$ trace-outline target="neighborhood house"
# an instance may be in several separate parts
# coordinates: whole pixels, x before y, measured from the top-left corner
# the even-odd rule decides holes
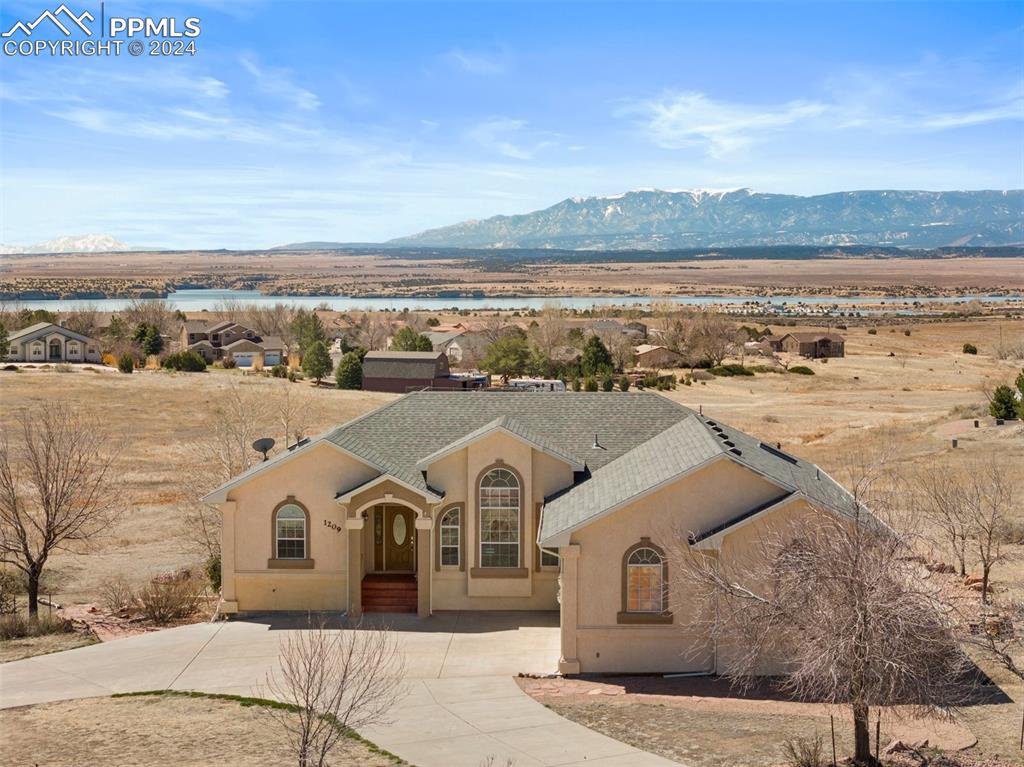
[[[811,358],[845,357],[845,339],[838,334],[830,333],[796,332],[775,336],[770,336],[765,339],[773,352],[785,352]]]
[[[795,524],[821,513],[845,513],[850,496],[819,468],[653,393],[568,393],[480,392],[415,392],[260,463],[209,494],[205,500],[220,507],[223,520],[223,611],[228,612],[342,610],[355,617],[365,612],[414,612],[424,618],[440,610],[560,610],[561,673],[720,671],[728,666],[730,648],[715,644],[701,632],[683,631],[698,600],[673,590],[667,557],[674,540],[710,556],[756,555],[758,533],[773,523]]]
[[[9,333],[9,348],[6,359],[10,361],[23,362],[87,362],[100,363],[102,359],[101,348],[98,341],[55,324],[43,322]]]
[[[208,364],[223,359],[233,359],[239,367],[251,367],[258,363],[267,366],[281,364],[286,361],[286,347],[281,339],[274,337],[262,337],[251,329],[230,321],[223,321],[212,324],[203,320],[187,320],[182,324],[180,344],[182,348],[197,352]]]

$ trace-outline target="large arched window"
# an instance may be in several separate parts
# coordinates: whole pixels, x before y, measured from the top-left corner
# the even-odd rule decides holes
[[[305,510],[294,504],[284,504],[277,509],[275,516],[275,550],[277,559],[307,559],[307,522]]]
[[[672,621],[671,614],[668,610],[667,575],[667,561],[663,550],[646,538],[642,538],[640,542],[627,549],[623,557],[623,566],[622,611],[619,615],[619,623],[667,623]]]
[[[520,484],[517,476],[509,469],[497,468],[489,471],[481,478],[479,488],[479,510],[480,566],[486,568],[518,568],[520,561]]]
[[[440,521],[440,564],[444,567],[459,567],[461,563],[461,536],[462,512],[460,507],[452,507],[443,514]]]

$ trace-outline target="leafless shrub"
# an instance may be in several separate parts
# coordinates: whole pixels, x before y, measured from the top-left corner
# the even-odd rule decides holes
[[[785,742],[784,747],[786,762],[789,767],[825,767],[827,760],[825,756],[823,742],[819,734],[812,738],[803,738],[799,737]]]
[[[855,763],[872,764],[868,719],[871,706],[903,706],[902,711],[921,716],[947,716],[973,691],[968,676],[971,665],[960,647],[950,612],[938,591],[921,579],[906,539],[865,509],[868,499],[885,515],[901,495],[900,483],[892,475],[894,440],[883,440],[880,447],[865,446],[848,451],[842,471],[851,496],[834,508],[810,508],[809,513],[775,525],[761,522],[755,542],[732,553],[699,550],[690,546],[688,534],[677,534],[670,550],[671,569],[680,584],[669,593],[686,593],[696,601],[695,608],[679,612],[690,615],[688,629],[706,632],[720,646],[721,671],[739,687],[749,687],[765,670],[781,670],[781,691],[798,699],[850,706],[853,715]]]
[[[357,625],[342,631],[328,629],[323,621],[311,622],[308,628],[290,633],[282,640],[279,656],[280,670],[269,673],[260,695],[289,704],[288,708],[275,708],[266,710],[284,729],[299,767],[325,767],[333,750],[344,747],[348,733],[368,726],[386,723],[387,712],[403,694],[401,681],[404,664],[393,633],[386,629],[370,629]]]
[[[101,601],[109,613],[117,615],[125,614],[136,605],[136,597],[131,586],[124,578],[118,577],[104,580],[100,585],[99,589]]]
[[[137,593],[137,602],[144,617],[156,625],[163,625],[192,616],[198,608],[201,592],[196,582],[190,578],[179,578],[175,579],[154,579]]]

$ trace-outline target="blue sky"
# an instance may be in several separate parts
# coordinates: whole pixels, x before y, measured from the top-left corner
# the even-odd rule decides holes
[[[1024,187],[1024,3],[754,3],[543,3],[223,2],[144,3],[107,1],[106,15],[199,16],[203,22],[195,57],[0,58],[0,243],[24,244],[67,234],[104,231],[132,244],[206,248],[263,247],[300,240],[377,241],[470,218],[531,211],[570,196],[611,194],[633,188],[733,188],[805,194],[855,189],[967,189]],[[57,5],[6,0],[0,8],[0,27]],[[99,12],[98,3],[69,3],[75,9]]]

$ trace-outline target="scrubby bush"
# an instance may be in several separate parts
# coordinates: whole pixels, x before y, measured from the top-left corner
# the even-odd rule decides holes
[[[877,335],[877,329],[875,328],[869,328],[866,332],[870,335]]]
[[[973,344],[969,343],[965,343],[962,348],[963,354],[976,355],[978,352],[977,347]]]
[[[629,391],[631,383],[629,377],[624,375],[619,378],[619,387],[622,392],[626,392]]]
[[[740,364],[733,363],[720,365],[710,368],[709,371],[712,375],[723,377],[742,376],[753,376],[754,372]]]
[[[171,578],[155,578],[145,587],[139,591],[137,598],[140,610],[146,618],[156,625],[164,625],[176,620],[182,620],[194,614],[198,606],[199,600],[196,585],[190,577],[173,577]]]
[[[103,604],[109,613],[119,615],[126,613],[134,608],[136,600],[132,587],[124,578],[117,577],[105,580],[100,585],[100,596]]]
[[[206,370],[207,365],[203,357],[193,350],[186,350],[177,352],[170,355],[164,360],[163,365],[165,369],[183,372],[201,372]]]
[[[128,374],[133,373],[135,366],[135,360],[133,356],[127,352],[118,357],[117,364],[118,369],[121,373]]]
[[[572,390],[575,392],[580,392],[582,387],[581,385],[581,381],[579,377],[574,377],[572,381]]]
[[[905,336],[911,336],[911,330],[909,329],[905,329],[903,332]]]
[[[233,357],[225,357],[222,361],[222,367],[225,369],[233,369],[237,367],[237,360]]]
[[[815,371],[809,367],[805,366],[793,366],[788,369],[788,372],[795,374],[802,375],[815,375]]]
[[[714,376],[709,372],[705,370],[694,370],[691,374],[692,380],[700,382],[705,382],[714,378]]]
[[[614,379],[609,374],[602,379],[601,383],[601,387],[602,391],[606,392],[610,392],[614,390]]]
[[[220,591],[222,584],[222,575],[221,556],[218,554],[210,556],[206,561],[205,566],[205,572],[212,589],[216,592]]]
[[[275,378],[287,378],[288,374],[288,370],[286,366],[282,364],[276,364],[271,369],[271,375]]]
[[[598,381],[594,377],[588,376],[584,382],[584,390],[587,392],[597,392],[599,389]]]
[[[787,767],[824,767],[828,762],[826,758],[822,738],[817,735],[812,739],[799,737],[793,740],[785,740],[784,747]]]
[[[17,570],[4,566],[0,571],[0,614],[9,614],[16,611],[17,603],[17,597],[25,592],[25,584],[24,579]]]

